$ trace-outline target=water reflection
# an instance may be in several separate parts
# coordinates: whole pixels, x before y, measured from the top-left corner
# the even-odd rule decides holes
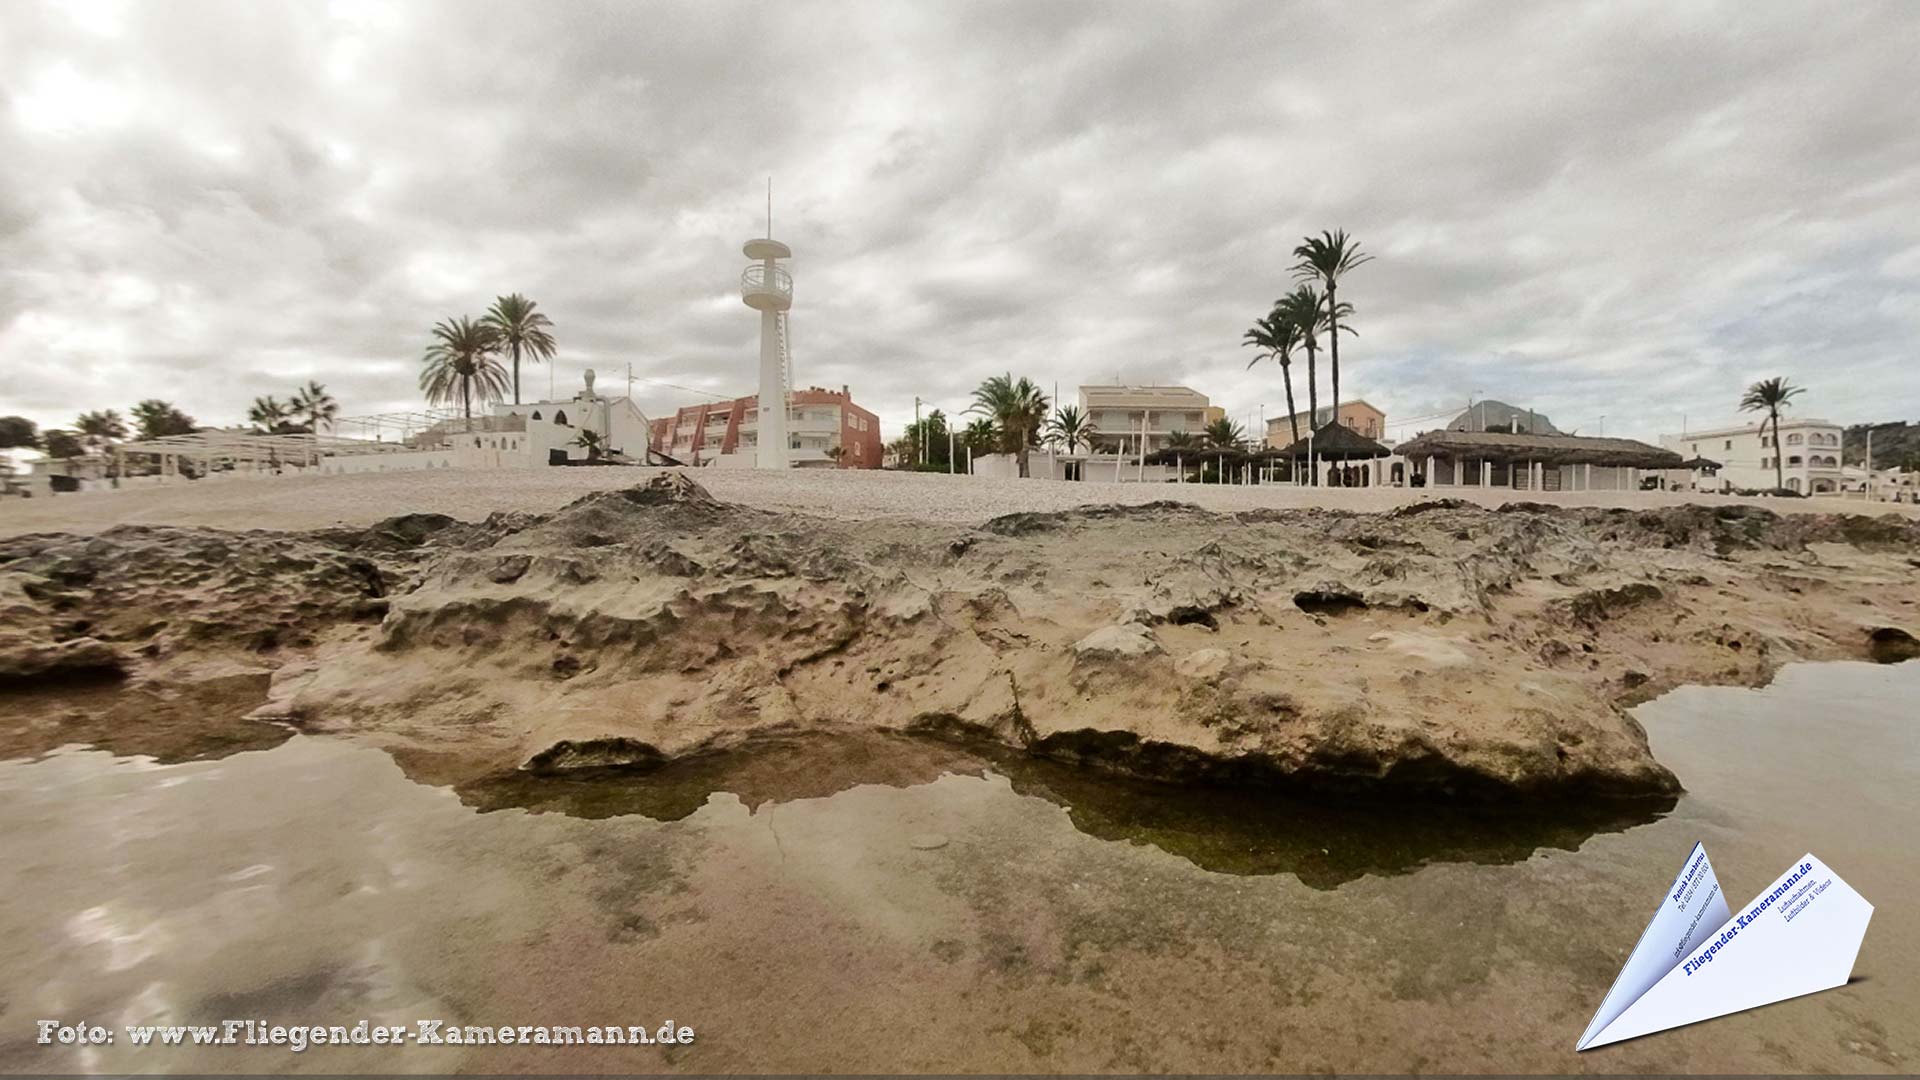
[[[789,741],[637,775],[503,776],[453,789],[347,738],[297,736],[266,751],[172,765],[71,749],[0,764],[0,857],[10,888],[0,907],[0,1073],[369,1071],[776,1072],[1423,1071],[1438,1062],[1480,1072],[1841,1073],[1903,1070],[1920,1055],[1920,921],[1899,899],[1920,892],[1913,715],[1920,665],[1788,667],[1768,689],[1683,689],[1639,710],[1656,750],[1691,790],[1661,821],[1625,830],[1659,809],[1582,818],[1580,812],[1399,810],[1253,792],[1206,792],[1135,783],[1021,757],[883,735]],[[1880,907],[1848,987],[1576,1057],[1569,1050],[1681,857],[1703,839],[1731,896],[1750,897],[1790,858],[1812,849]],[[590,1047],[330,1050],[77,1048],[34,1044],[33,1016],[183,1024],[239,1014],[290,1024],[373,1018],[664,1020],[667,1010],[704,1028],[683,1056]],[[170,752],[212,758],[216,746],[181,729]],[[0,701],[0,729],[21,723]]]
[[[463,802],[483,812],[514,808],[597,819],[631,814],[664,821],[685,819],[720,793],[735,795],[749,808],[826,797],[870,783],[899,788],[928,784],[947,774],[1005,778],[1014,792],[1061,806],[1079,832],[1106,840],[1150,845],[1210,871],[1240,875],[1292,874],[1311,887],[1327,890],[1369,874],[1397,875],[1434,863],[1507,864],[1524,860],[1543,848],[1575,851],[1590,837],[1658,820],[1675,802],[1524,804],[1507,806],[1378,804],[1346,798],[1303,796],[1256,789],[1197,788],[1138,781],[988,747],[967,747],[889,734],[833,734],[787,738],[677,762],[652,770],[591,769],[560,776],[511,771],[455,787]]]
[[[265,701],[269,678],[265,672],[247,672],[198,679],[189,683],[144,682],[127,686],[119,683],[0,691],[0,760],[35,758],[67,745],[94,746],[122,757],[145,756],[164,764],[222,758],[235,753],[276,747],[292,736],[288,728],[244,719],[245,714]]]
[[[1654,821],[1674,802],[1502,806],[1381,805],[1334,796],[1317,797],[1264,790],[1174,786],[1097,773],[991,746],[966,746],[888,733],[803,734],[757,742],[748,748],[676,761],[646,772],[615,768],[546,773],[511,770],[454,785],[461,802],[482,812],[515,808],[587,819],[639,816],[659,821],[684,820],[724,792],[749,807],[825,798],[865,785],[912,789],[950,775],[1004,778],[1014,792],[1062,807],[1077,830],[1100,839],[1150,845],[1208,870],[1237,875],[1293,874],[1310,887],[1327,890],[1369,874],[1396,875],[1433,863],[1514,864],[1545,848],[1573,851],[1592,836]],[[291,736],[286,728],[241,719],[265,697],[265,675],[239,674],[183,685],[109,686],[9,694],[0,728],[0,758],[37,757],[63,745],[82,744],[167,764],[277,747]],[[403,754],[399,763],[417,782],[436,783],[441,778],[415,770]]]

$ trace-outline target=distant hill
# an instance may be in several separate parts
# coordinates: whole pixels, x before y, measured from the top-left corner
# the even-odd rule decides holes
[[[1457,416],[1446,428],[1452,431],[1496,431],[1504,433],[1518,432],[1547,435],[1562,434],[1544,414],[1528,409],[1523,409],[1500,401],[1488,399],[1475,404]]]
[[[1879,468],[1901,465],[1911,469],[1920,469],[1920,423],[1896,422],[1854,425],[1846,428],[1843,435],[1842,460],[1844,464],[1860,465],[1865,463],[1867,434],[1871,429],[1874,465]]]

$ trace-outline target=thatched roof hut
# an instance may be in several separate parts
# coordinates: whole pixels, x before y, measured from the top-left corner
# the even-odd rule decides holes
[[[1341,424],[1330,423],[1318,429],[1310,438],[1303,438],[1276,453],[1281,457],[1296,460],[1306,459],[1310,454],[1321,461],[1348,461],[1389,457],[1393,451]]]
[[[1722,463],[1697,456],[1682,463],[1680,467],[1693,471],[1703,471],[1711,473],[1716,472],[1723,467]]]
[[[1411,461],[1430,456],[1458,460],[1468,459],[1504,463],[1537,463],[1548,466],[1579,465],[1649,469],[1683,468],[1683,459],[1677,453],[1634,440],[1619,438],[1440,430],[1428,432],[1398,445],[1394,452]]]

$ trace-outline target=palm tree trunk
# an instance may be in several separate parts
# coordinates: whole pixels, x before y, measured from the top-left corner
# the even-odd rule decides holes
[[[1282,368],[1289,419],[1293,442],[1298,442],[1300,437],[1298,430],[1297,416],[1290,374],[1290,366],[1283,363]]]
[[[1308,351],[1310,419],[1309,420],[1309,436],[1313,433],[1317,425],[1317,381],[1315,355],[1315,349],[1309,344]],[[1317,470],[1309,469],[1309,486],[1318,485]]]
[[[1331,385],[1333,399],[1334,421],[1337,422],[1340,399],[1340,374],[1338,344],[1337,304],[1334,278],[1328,277],[1326,281],[1330,339]]]
[[[1777,406],[1770,406],[1770,414],[1773,433],[1773,445],[1776,469],[1776,490],[1784,489],[1783,461],[1778,430],[1778,415]]]
[[[1318,417],[1317,412],[1317,385],[1316,352],[1315,348],[1308,347],[1309,380],[1309,432],[1311,433],[1317,426]]]
[[[511,346],[513,370],[514,402],[517,405],[521,403],[520,378],[520,344],[516,340]]]
[[[463,411],[465,418],[465,431],[471,434],[471,376],[462,375],[461,380]]]

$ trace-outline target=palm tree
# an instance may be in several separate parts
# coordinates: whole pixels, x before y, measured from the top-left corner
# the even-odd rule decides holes
[[[0,416],[0,473],[10,473],[12,469],[11,457],[2,451],[17,449],[39,449],[42,444],[42,436],[35,421],[19,416]]]
[[[1226,452],[1237,452],[1241,450],[1245,441],[1243,429],[1228,418],[1223,417],[1208,424],[1203,432],[1207,448],[1216,452],[1215,472],[1217,481],[1225,482],[1224,456]]]
[[[922,441],[924,463],[938,467],[948,467],[950,454],[947,418],[942,410],[936,408],[930,411],[917,433]]]
[[[587,460],[591,462],[598,460],[602,451],[603,437],[599,432],[589,429],[582,429],[577,436],[573,443],[587,450]]]
[[[474,399],[477,395],[483,403],[501,399],[507,391],[507,373],[497,359],[499,341],[496,330],[489,324],[462,317],[441,321],[431,330],[436,341],[425,351],[419,384],[430,404],[446,404],[459,400],[470,431]]]
[[[511,357],[513,402],[520,404],[520,364],[523,354],[530,360],[552,360],[557,343],[548,329],[553,324],[547,316],[536,311],[537,303],[517,293],[496,299],[483,321],[497,334],[501,346]]]
[[[1212,422],[1206,426],[1204,433],[1208,446],[1215,449],[1230,450],[1239,450],[1245,443],[1244,430],[1230,419],[1223,417]]]
[[[1785,489],[1779,430],[1779,411],[1790,404],[1791,399],[1803,392],[1803,388],[1793,387],[1784,377],[1775,377],[1754,383],[1747,390],[1740,403],[1741,411],[1764,411],[1768,413],[1772,428],[1772,444],[1776,474],[1776,490]]]
[[[308,431],[315,434],[320,432],[323,425],[331,426],[338,412],[338,404],[319,382],[310,380],[305,386],[296,391],[290,406],[291,413],[306,417]]]
[[[43,451],[49,459],[64,461],[68,463],[70,474],[73,461],[86,453],[86,447],[82,440],[72,432],[63,429],[49,428],[41,432],[41,444]]]
[[[910,469],[914,467],[914,460],[918,450],[918,444],[911,435],[903,434],[886,445],[886,449],[893,457],[898,466]]]
[[[1293,440],[1297,442],[1300,436],[1290,373],[1291,353],[1301,342],[1299,328],[1277,304],[1266,317],[1256,320],[1255,325],[1243,334],[1243,345],[1251,345],[1263,350],[1248,366],[1249,370],[1262,359],[1273,358],[1282,369],[1286,400]]]
[[[1069,405],[1060,408],[1048,419],[1045,430],[1049,442],[1065,445],[1067,454],[1075,453],[1080,444],[1091,445],[1092,437],[1099,434],[1090,418],[1076,406]]]
[[[194,433],[195,421],[170,403],[159,399],[146,399],[135,405],[130,411],[140,438],[146,440]]]
[[[974,405],[967,411],[984,414],[995,422],[1003,452],[1013,453],[1016,457],[1019,477],[1028,476],[1028,449],[1036,440],[1047,413],[1049,401],[1036,384],[1024,376],[1016,381],[1009,374],[986,379],[973,393]]]
[[[1319,334],[1326,328],[1327,314],[1319,294],[1312,286],[1303,284],[1287,295],[1276,301],[1274,313],[1292,325],[1301,345],[1307,351],[1308,365],[1310,431],[1318,425],[1316,356]]]
[[[980,418],[970,422],[963,432],[962,438],[969,449],[975,452],[982,452],[988,450],[996,444],[999,439],[999,432],[993,420],[986,418]]]
[[[1343,230],[1335,230],[1314,238],[1306,238],[1293,252],[1299,260],[1294,269],[1298,279],[1318,280],[1325,290],[1331,353],[1330,357],[1332,389],[1336,415],[1340,399],[1339,393],[1340,375],[1338,336],[1342,329],[1340,316],[1351,314],[1351,309],[1342,310],[1337,298],[1338,282],[1346,273],[1371,260],[1373,256],[1361,253],[1357,240],[1351,240]]]
[[[283,433],[293,413],[292,406],[270,395],[255,398],[247,413],[247,419],[261,432],[270,434]]]
[[[114,442],[125,439],[129,433],[125,423],[115,409],[82,413],[76,420],[76,428],[86,446],[91,450],[97,452]]]
[[[1168,434],[1164,446],[1165,450],[1185,453],[1201,450],[1206,445],[1204,439],[1192,432],[1186,431],[1178,431]]]

